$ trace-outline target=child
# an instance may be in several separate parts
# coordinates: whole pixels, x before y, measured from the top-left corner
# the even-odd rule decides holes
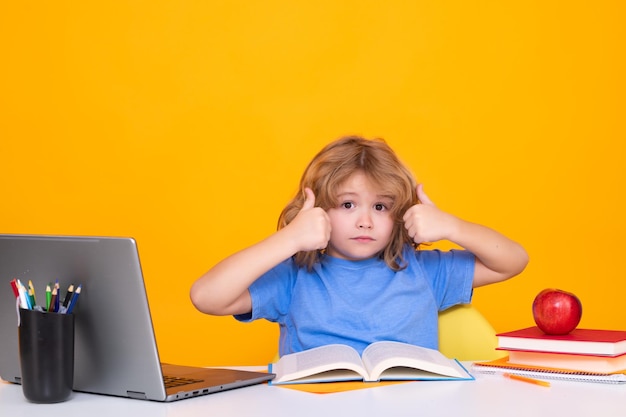
[[[307,167],[300,181],[300,193],[285,207],[279,219],[278,231],[263,240],[224,259],[197,280],[191,288],[191,300],[197,309],[207,314],[235,316],[238,320],[248,321],[264,318],[280,325],[279,355],[283,355],[332,343],[349,344],[361,352],[370,343],[381,340],[393,340],[438,349],[438,312],[454,305],[471,302],[472,288],[505,280],[519,274],[527,265],[528,255],[520,245],[489,228],[462,220],[437,208],[384,140],[369,140],[358,137],[345,137],[329,144],[317,154]],[[464,250],[420,250],[420,244],[445,239],[455,243]]]

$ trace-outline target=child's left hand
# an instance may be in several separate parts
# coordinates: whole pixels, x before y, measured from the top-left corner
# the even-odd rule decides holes
[[[423,189],[423,184],[419,184],[416,189],[418,198],[420,203],[409,208],[403,217],[405,227],[409,235],[414,242],[418,244],[428,242],[433,242],[445,239],[452,240],[451,237],[458,219],[454,216],[439,209],[436,206],[425,193]]]

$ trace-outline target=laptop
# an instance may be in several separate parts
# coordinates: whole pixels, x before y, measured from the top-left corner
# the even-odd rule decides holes
[[[16,278],[26,285],[30,279],[35,287],[38,305],[44,297],[46,285],[58,279],[63,296],[71,284],[83,286],[73,312],[75,319],[75,344],[74,391],[164,402],[174,401],[257,384],[270,380],[274,377],[272,373],[216,368],[200,368],[160,363],[158,351],[136,243],[131,237],[54,236],[50,235],[14,235],[0,234],[0,286],[0,320],[0,379],[19,384],[21,380],[19,360],[16,301],[9,282]]]

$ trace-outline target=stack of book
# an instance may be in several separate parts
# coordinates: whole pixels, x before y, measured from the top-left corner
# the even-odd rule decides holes
[[[566,335],[548,335],[544,333],[537,327],[531,327],[497,334],[498,342],[498,350],[507,351],[509,356],[493,361],[476,363],[479,371],[511,370],[541,374],[546,377],[559,375],[564,379],[576,379],[591,380],[595,382],[613,382],[622,383],[626,382],[626,331],[614,330],[586,329],[576,329]]]

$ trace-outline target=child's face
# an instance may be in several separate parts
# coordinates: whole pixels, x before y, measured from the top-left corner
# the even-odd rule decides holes
[[[338,206],[327,210],[331,225],[331,234],[327,249],[327,254],[334,257],[351,260],[360,260],[370,258],[379,254],[389,243],[394,224],[390,210],[393,200],[392,196],[386,195],[381,195],[380,190],[376,189],[370,180],[363,173],[357,172],[350,177],[337,189]]]

